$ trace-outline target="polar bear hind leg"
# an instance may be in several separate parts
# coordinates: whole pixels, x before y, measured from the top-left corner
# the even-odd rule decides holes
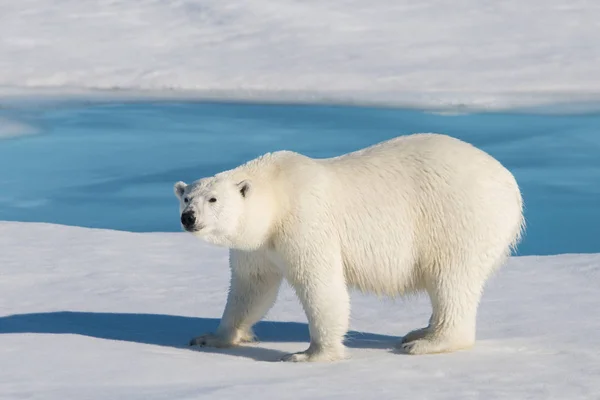
[[[427,289],[431,302],[432,310],[429,326],[408,333],[402,340],[399,346],[402,351],[411,355],[424,354],[447,353],[472,347],[475,341],[477,311],[485,283],[490,274],[505,260],[504,252],[501,257],[494,257],[491,262],[488,258],[482,268],[482,258],[477,258],[473,261],[446,265],[436,273],[428,280]]]

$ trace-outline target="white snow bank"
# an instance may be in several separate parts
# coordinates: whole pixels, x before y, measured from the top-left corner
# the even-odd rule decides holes
[[[351,360],[329,364],[292,364],[272,362],[284,353],[306,348],[307,330],[302,310],[289,288],[283,290],[277,303],[257,332],[264,342],[236,349],[195,351],[186,348],[187,339],[215,327],[224,305],[228,285],[227,251],[210,247],[183,233],[149,233],[143,234],[28,223],[0,222],[0,398],[14,399],[193,399],[205,397],[223,399],[351,399],[468,399],[593,399],[600,391],[600,331],[598,285],[600,274],[600,255],[571,255],[513,258],[490,283],[480,309],[477,345],[471,350],[444,355],[406,356],[389,351],[401,335],[428,322],[428,305],[424,298],[404,302],[380,301],[368,296],[353,295],[350,348]]]
[[[317,0],[298,1],[186,0],[169,1],[89,0],[0,0],[0,93],[7,95],[28,90],[57,93],[105,90],[114,95],[130,90],[140,96],[153,95],[237,99],[368,102],[376,102],[441,107],[448,106],[497,107],[554,102],[595,101],[600,100],[600,39],[600,5],[592,1],[574,0],[443,1],[348,0],[333,2]]]

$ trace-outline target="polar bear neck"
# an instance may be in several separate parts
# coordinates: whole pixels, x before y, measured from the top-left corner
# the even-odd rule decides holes
[[[277,231],[283,217],[288,211],[294,200],[290,198],[289,181],[289,166],[299,157],[305,157],[297,153],[286,151],[280,151],[273,153],[268,153],[250,161],[234,169],[225,172],[220,175],[236,182],[248,181],[250,185],[250,192],[247,197],[246,204],[246,211],[243,218],[239,223],[236,240],[232,247],[241,250],[255,250],[262,248],[270,247],[273,236]]]

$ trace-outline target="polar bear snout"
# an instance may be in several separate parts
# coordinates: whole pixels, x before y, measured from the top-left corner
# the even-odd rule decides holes
[[[187,210],[181,214],[181,223],[183,226],[187,231],[191,231],[195,230],[196,218],[195,214],[193,210]]]

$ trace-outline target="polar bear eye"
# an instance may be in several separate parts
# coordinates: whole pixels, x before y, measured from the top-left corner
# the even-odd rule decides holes
[[[214,203],[218,200],[214,197],[211,197],[208,201],[211,203]]]
[[[184,203],[188,203],[189,202],[189,198],[187,197],[184,198]]]

